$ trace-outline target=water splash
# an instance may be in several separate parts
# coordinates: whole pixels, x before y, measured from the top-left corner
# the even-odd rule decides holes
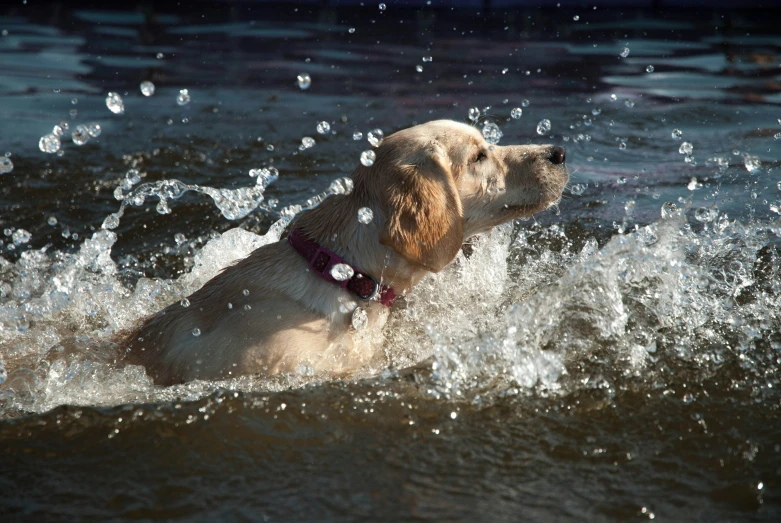
[[[226,219],[235,220],[242,218],[260,207],[264,199],[263,195],[267,187],[279,177],[276,168],[263,168],[256,175],[256,185],[251,187],[244,187],[236,189],[220,189],[192,184],[187,184],[175,179],[146,183],[140,185],[126,194],[122,192],[123,186],[119,186],[114,194],[117,199],[122,201],[120,209],[106,218],[101,227],[105,229],[115,229],[119,224],[121,218],[124,214],[127,205],[142,206],[149,197],[158,197],[158,213],[167,214],[170,210],[167,201],[181,198],[185,193],[190,191],[210,196],[217,207]],[[134,178],[127,178],[132,187]]]
[[[714,373],[730,358],[760,377],[770,371],[767,365],[781,345],[781,283],[778,250],[771,247],[781,239],[780,223],[743,225],[722,215],[695,232],[680,211],[631,234],[614,236],[600,252],[588,241],[581,252],[546,253],[520,269],[521,280],[514,282],[497,270],[505,254],[497,244],[480,255],[494,259],[461,259],[458,277],[465,278],[463,295],[446,285],[423,286],[412,293],[414,303],[427,302],[438,312],[423,314],[433,344],[434,371],[431,393],[448,397],[474,397],[487,389],[514,390],[533,388],[567,392],[582,388],[611,387],[623,380],[638,380],[658,387],[692,373],[700,376]],[[551,274],[562,261],[570,266],[552,285],[540,286],[540,274]],[[478,316],[468,302],[489,305],[486,312]],[[526,300],[516,299],[536,285],[538,290]],[[468,285],[472,274],[481,280],[483,288]],[[497,302],[508,305],[497,307],[488,304]]]
[[[288,206],[280,212],[281,216],[263,236],[238,228],[229,230],[210,241],[193,256],[192,269],[176,280],[140,278],[134,288],[128,287],[110,253],[118,237],[114,231],[103,228],[84,241],[76,253],[58,252],[49,255],[46,249],[24,251],[15,265],[0,258],[0,283],[0,352],[9,376],[0,393],[0,416],[21,412],[42,412],[60,404],[93,405],[154,401],[200,397],[227,385],[223,382],[192,384],[166,389],[155,387],[142,368],[131,366],[117,368],[112,364],[118,356],[118,347],[111,341],[117,334],[129,328],[150,312],[184,299],[227,266],[246,256],[259,247],[279,240],[284,230],[298,213],[316,207],[328,196],[349,193],[353,187],[351,178],[333,180],[327,190],[299,204]],[[161,193],[175,196],[193,188],[174,180],[142,185],[128,195],[149,195]],[[259,388],[266,390],[304,384],[301,377],[288,376],[261,383],[243,377],[229,386],[247,389]]]

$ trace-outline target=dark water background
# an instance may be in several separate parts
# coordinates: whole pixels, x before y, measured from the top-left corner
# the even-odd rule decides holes
[[[12,152],[13,172],[0,175],[0,249],[0,358],[9,373],[0,390],[0,511],[4,520],[162,519],[227,520],[626,520],[777,521],[781,514],[781,342],[778,207],[781,203],[781,43],[779,10],[496,9],[492,10],[361,6],[329,7],[199,3],[156,11],[148,4],[125,11],[29,2],[0,10],[0,93],[0,153]],[[505,245],[506,271],[475,286],[468,305],[457,302],[460,280],[452,273],[440,281],[444,301],[433,305],[413,295],[391,321],[390,344],[418,350],[403,333],[430,329],[419,359],[434,355],[434,367],[351,383],[302,383],[288,391],[255,382],[198,384],[160,391],[141,376],[118,374],[93,354],[77,354],[64,372],[44,357],[66,330],[88,341],[111,334],[106,318],[148,277],[167,282],[190,269],[192,255],[209,239],[237,225],[262,235],[286,205],[301,203],[353,169],[372,127],[391,131],[440,117],[465,121],[473,105],[502,127],[502,143],[556,143],[566,147],[574,186],[557,209],[513,226],[507,237],[487,240],[487,248]],[[101,304],[93,322],[65,324],[48,288],[58,259],[66,268],[119,203],[112,194],[130,168],[141,170],[145,182],[172,178],[223,189],[251,186],[248,169],[275,166],[281,177],[267,190],[263,208],[239,220],[226,220],[209,197],[191,192],[171,204],[172,214],[155,213],[155,200],[126,210],[110,250],[120,288],[100,280],[88,290]],[[102,134],[81,147],[63,138],[62,156],[40,152],[37,140],[62,121],[101,124]],[[112,115],[103,101],[110,90],[124,96],[125,115]],[[98,268],[62,284],[74,300]],[[154,97],[142,97],[138,85],[148,79],[157,85]],[[311,74],[312,86],[303,92],[295,83],[301,72]],[[193,101],[178,107],[175,94],[186,87]],[[476,319],[470,328],[457,329],[461,312]],[[553,124],[547,137],[535,132],[543,117]],[[29,230],[30,240],[14,245],[13,232]],[[302,136],[315,137],[314,148],[298,151]],[[317,134],[316,123],[329,121],[333,134]],[[471,268],[477,273],[491,268],[477,256]],[[561,319],[561,325],[533,323],[533,317]],[[517,330],[517,352],[503,352]],[[677,151],[685,140],[694,146],[691,156]],[[520,120],[508,119],[513,106],[524,108]],[[44,250],[33,262],[20,254]],[[111,288],[99,299],[98,284]]]

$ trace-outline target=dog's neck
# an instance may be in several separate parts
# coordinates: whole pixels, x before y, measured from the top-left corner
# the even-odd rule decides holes
[[[423,278],[428,272],[420,266],[409,262],[389,247],[380,243],[380,232],[384,225],[385,217],[375,210],[373,220],[366,224],[359,222],[357,212],[362,207],[349,196],[336,196],[327,199],[321,205],[302,216],[294,226],[303,230],[306,236],[342,257],[354,267],[370,275],[383,284],[394,288],[397,294],[406,292]]]

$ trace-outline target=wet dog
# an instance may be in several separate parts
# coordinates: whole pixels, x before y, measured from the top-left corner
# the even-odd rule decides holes
[[[563,147],[544,145],[510,146],[490,145],[474,127],[442,119],[402,130],[386,138],[376,150],[376,159],[371,166],[358,165],[353,174],[354,189],[350,194],[333,196],[292,223],[290,236],[256,250],[249,256],[224,270],[189,297],[189,308],[176,303],[149,318],[127,338],[127,361],[143,365],[158,384],[172,384],[197,379],[221,379],[248,374],[274,374],[302,369],[334,377],[346,376],[375,357],[373,344],[359,342],[360,333],[381,328],[394,297],[409,290],[428,273],[441,271],[455,258],[465,239],[495,226],[545,209],[559,200],[568,178]]]

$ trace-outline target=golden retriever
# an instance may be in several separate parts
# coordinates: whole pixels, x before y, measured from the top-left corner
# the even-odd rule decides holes
[[[438,272],[453,261],[466,238],[503,223],[541,211],[558,201],[568,180],[563,147],[545,145],[505,146],[489,145],[478,130],[468,125],[441,119],[402,130],[386,138],[376,150],[376,159],[371,167],[360,165],[353,172],[354,190],[348,195],[332,196],[294,221],[291,236],[255,250],[251,255],[223,271],[190,296],[188,308],[176,303],[149,318],[127,338],[127,361],[143,365],[158,384],[174,384],[196,379],[221,379],[248,374],[272,374],[305,370],[327,376],[344,377],[371,360],[381,348],[360,341],[361,335],[381,328],[394,294],[404,294],[429,272]],[[364,207],[372,210],[373,218],[366,223]]]

